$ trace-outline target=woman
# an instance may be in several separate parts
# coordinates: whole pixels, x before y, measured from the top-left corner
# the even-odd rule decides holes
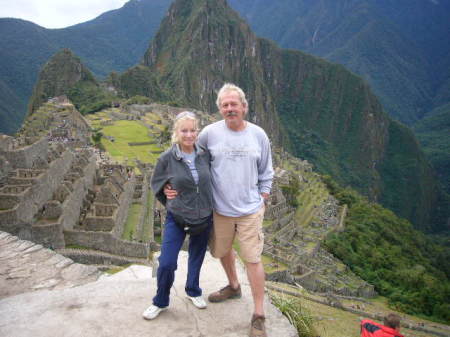
[[[186,235],[190,233],[188,268],[185,290],[189,298],[196,307],[200,309],[206,308],[206,303],[202,296],[202,291],[199,285],[199,275],[206,251],[209,234],[212,224],[212,194],[210,174],[210,155],[208,151],[196,145],[198,130],[198,121],[192,112],[185,111],[176,116],[172,138],[172,147],[161,155],[156,165],[151,181],[151,187],[157,199],[166,206],[167,212],[157,274],[157,292],[152,305],[143,312],[144,319],[154,319],[168,307],[170,291],[174,281],[174,274],[177,267],[177,258]],[[179,192],[177,197],[168,201],[162,189],[167,184]]]

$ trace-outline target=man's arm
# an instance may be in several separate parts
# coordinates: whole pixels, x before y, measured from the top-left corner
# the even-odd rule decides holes
[[[266,134],[264,135],[263,143],[261,147],[261,155],[260,159],[258,163],[258,187],[261,194],[264,199],[267,200],[270,194],[274,172],[273,171],[271,152],[270,142]]]
[[[178,194],[176,190],[172,189],[172,186],[170,184],[166,184],[164,187],[164,194],[168,200],[171,200],[175,198]]]

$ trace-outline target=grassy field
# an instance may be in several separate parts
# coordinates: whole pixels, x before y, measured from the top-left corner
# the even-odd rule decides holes
[[[129,208],[126,222],[124,227],[124,231],[122,237],[123,239],[127,240],[131,240],[133,239],[133,235],[136,231],[136,225],[137,225],[142,205],[138,203],[133,203]]]
[[[269,257],[264,255],[262,255],[262,262],[264,267],[264,271],[267,273],[272,273],[276,271],[280,271],[287,270],[288,268],[288,266],[280,262],[276,261]]]
[[[147,242],[150,241],[150,236],[151,230],[150,226],[152,217],[153,217],[153,207],[154,198],[153,194],[150,190],[148,194],[147,209],[147,213],[145,216],[145,218],[142,230],[142,235],[139,239],[143,241],[143,242]]]
[[[322,201],[328,197],[328,192],[325,185],[316,178],[312,178],[314,179],[307,184],[303,182],[297,199],[299,206],[297,209],[295,216],[295,220],[298,225],[302,227],[308,226],[314,218],[315,214],[315,210],[322,202]]]
[[[104,136],[101,141],[106,150],[113,159],[119,162],[128,164],[134,166],[134,159],[138,159],[143,162],[151,163],[155,163],[159,155],[157,152],[161,152],[161,148],[156,145],[150,144],[152,145],[131,146],[127,143],[134,142],[147,142],[155,140],[147,136],[148,129],[137,121],[122,121],[116,121],[114,125],[106,126],[103,127],[102,132]],[[114,141],[110,141],[104,137],[109,136],[114,137]]]

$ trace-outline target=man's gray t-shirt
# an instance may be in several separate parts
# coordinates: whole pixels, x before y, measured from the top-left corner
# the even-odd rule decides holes
[[[270,193],[273,176],[272,160],[269,140],[263,129],[252,123],[246,121],[246,128],[241,131],[233,131],[227,127],[225,121],[221,120],[204,128],[199,135],[198,143],[209,150],[211,154],[211,171],[214,205],[215,211],[222,215],[236,217],[256,213],[264,203],[260,193]]]

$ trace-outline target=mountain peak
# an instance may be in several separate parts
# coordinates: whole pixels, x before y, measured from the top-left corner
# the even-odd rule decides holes
[[[143,60],[143,65],[161,87],[185,106],[209,112],[217,111],[215,104],[218,89],[226,82],[234,83],[243,89],[249,102],[248,119],[266,130],[275,144],[286,146],[293,154],[313,162],[319,171],[330,174],[342,184],[355,186],[372,200],[378,200],[402,216],[406,217],[423,226],[429,222],[432,216],[432,205],[438,198],[436,183],[412,135],[401,125],[392,121],[384,112],[380,103],[363,80],[343,67],[295,50],[281,49],[268,40],[256,37],[247,24],[228,5],[226,1],[202,0],[177,0],[172,4]],[[407,170],[409,158],[414,158],[418,163],[416,170]],[[404,148],[409,148],[407,156],[401,157],[394,155]],[[144,75],[136,73],[129,81],[136,82]],[[427,184],[421,185],[415,184],[418,175]],[[397,198],[399,191],[405,191],[405,195]],[[409,195],[417,195],[412,203]],[[393,181],[391,177],[403,177]]]
[[[70,49],[64,48],[59,51],[51,57],[49,61],[44,65],[40,73],[29,104],[29,113],[33,113],[37,108],[49,98],[66,94],[68,90],[80,81],[87,82],[91,82],[97,85],[93,75],[81,62],[81,61]]]
[[[144,57],[143,64],[159,74],[160,78],[164,85],[169,86],[176,97],[182,97],[187,105],[206,111],[213,112],[217,110],[215,105],[216,93],[225,82],[232,82],[241,87],[248,94],[249,106],[249,119],[267,129],[272,130],[273,139],[277,140],[279,133],[279,125],[277,114],[268,89],[266,85],[261,79],[263,71],[259,59],[260,52],[259,47],[260,41],[235,11],[230,8],[225,0],[177,0],[172,4],[157,33]],[[259,100],[262,95],[265,99]]]

